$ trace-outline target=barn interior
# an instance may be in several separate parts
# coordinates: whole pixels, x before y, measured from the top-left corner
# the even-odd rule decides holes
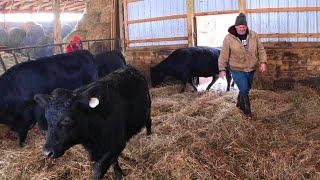
[[[191,86],[186,93],[179,93],[180,85],[168,84],[155,88],[150,88],[152,99],[152,115],[154,135],[149,140],[145,135],[145,130],[130,140],[120,158],[120,163],[126,175],[124,179],[318,179],[320,175],[320,59],[320,0],[294,0],[290,1],[272,0],[267,1],[253,0],[126,0],[28,0],[5,0],[0,2],[0,14],[29,13],[54,13],[55,19],[51,27],[52,40],[27,45],[33,46],[56,44],[50,48],[52,54],[61,53],[63,48],[76,33],[83,41],[83,48],[95,53],[107,50],[120,50],[125,56],[127,63],[137,68],[150,81],[149,69],[163,60],[176,48],[206,45],[215,46],[210,42],[220,38],[219,30],[212,32],[211,27],[219,27],[228,22],[220,19],[243,12],[248,16],[248,26],[258,33],[266,50],[268,59],[268,71],[264,74],[257,73],[252,93],[252,106],[255,121],[248,121],[235,106],[237,93],[207,92],[193,92]],[[19,148],[17,138],[8,128],[0,124],[0,179],[89,179],[91,175],[91,166],[86,153],[81,146],[72,147],[62,158],[52,160],[43,156],[41,150],[45,139],[36,126],[29,134],[26,147]],[[32,59],[37,51],[33,48],[22,51],[20,45],[6,46],[0,33],[1,73],[18,63]],[[73,29],[62,38],[63,27],[58,19],[62,13],[82,13],[82,19],[68,25]],[[6,27],[10,22],[0,21],[0,31],[9,31]],[[113,171],[111,167],[103,179],[113,179]],[[200,22],[202,17],[208,17],[209,21]],[[27,28],[39,23],[28,23]],[[209,42],[202,42],[208,37]]]

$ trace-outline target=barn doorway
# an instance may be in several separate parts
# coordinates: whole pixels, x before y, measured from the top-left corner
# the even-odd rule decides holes
[[[196,40],[197,46],[203,46],[216,47],[221,48],[223,43],[224,38],[228,33],[228,28],[234,24],[236,17],[239,14],[235,13],[237,14],[227,14],[217,15],[197,16],[196,19]],[[200,77],[199,80],[199,89],[202,89],[202,86],[206,86],[208,84],[212,81],[212,77]],[[213,86],[212,88],[214,88],[218,86],[218,80]]]

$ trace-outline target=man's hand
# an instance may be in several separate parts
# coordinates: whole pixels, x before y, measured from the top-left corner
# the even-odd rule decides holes
[[[265,73],[263,72],[267,71],[267,67],[265,63],[261,63],[259,68],[260,72]]]
[[[226,72],[224,71],[220,71],[219,74],[220,79],[221,78],[225,78],[226,74]]]

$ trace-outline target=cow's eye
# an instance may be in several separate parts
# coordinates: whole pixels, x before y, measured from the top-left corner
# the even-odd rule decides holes
[[[64,117],[62,121],[59,123],[62,125],[71,125],[72,123],[72,119],[69,117]]]

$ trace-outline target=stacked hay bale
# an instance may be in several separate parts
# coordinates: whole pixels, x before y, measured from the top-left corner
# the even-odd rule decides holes
[[[24,25],[24,29],[26,30],[26,36],[21,44],[21,46],[36,46],[49,44],[53,44],[53,39],[46,35],[44,31],[44,30],[40,24],[37,24],[33,22],[29,22]],[[31,58],[36,59],[42,57],[53,55],[53,47],[44,47],[42,48],[36,48],[23,50],[22,53],[25,55],[29,55]]]
[[[73,36],[73,35],[77,34],[84,40],[101,39],[112,38],[111,26],[112,8],[112,0],[97,0],[93,1],[89,1],[87,4],[86,10],[81,21],[79,21],[75,28],[75,31],[71,32],[65,39],[64,37],[64,42],[70,42]],[[84,48],[88,49],[89,48],[91,52],[96,53],[102,50],[106,49],[110,49],[111,43],[107,42],[96,42],[94,43],[90,43],[88,48],[88,44],[83,44]]]
[[[5,30],[1,29],[0,30],[0,46],[6,46],[8,42],[8,34]]]
[[[16,27],[9,29],[8,40],[8,44],[6,45],[10,48],[20,47],[26,36],[26,31],[24,29]]]

